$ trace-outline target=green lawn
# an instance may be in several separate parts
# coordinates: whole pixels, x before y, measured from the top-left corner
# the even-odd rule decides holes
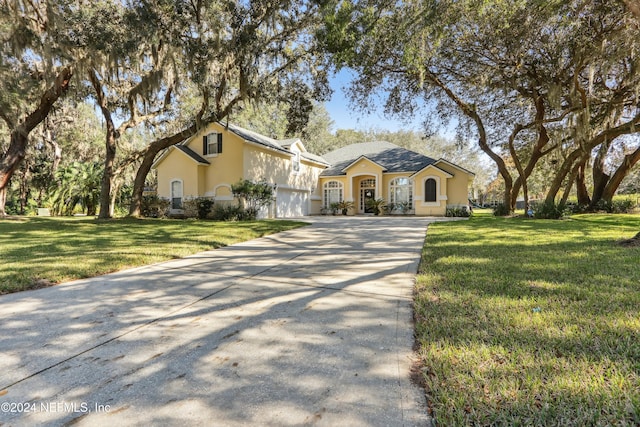
[[[15,292],[80,278],[90,277],[131,267],[167,260],[301,226],[306,223],[287,221],[222,222],[182,220],[122,219],[106,221],[98,221],[88,218],[48,218],[27,217],[16,220],[0,220],[0,294]]]
[[[496,218],[483,212],[466,222],[440,223],[429,226],[417,287],[416,314],[422,372],[432,413],[440,426],[476,425],[527,426],[640,426],[640,247],[624,248],[615,244],[619,240],[632,237],[640,230],[640,215],[577,215],[563,221]]]

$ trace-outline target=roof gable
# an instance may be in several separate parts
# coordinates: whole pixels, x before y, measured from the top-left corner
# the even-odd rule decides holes
[[[209,165],[211,163],[205,159],[190,148],[185,145],[176,145],[175,148],[187,155],[190,158],[195,161],[199,164],[205,165]]]
[[[431,168],[435,169],[440,172],[444,174],[447,178],[452,178],[454,175],[438,167],[434,164],[429,164],[427,166],[411,175],[411,177],[414,177]]]
[[[199,165],[208,165],[211,163],[205,159],[187,146],[181,143],[167,148],[152,165],[153,169],[157,168],[158,165],[168,157],[171,152],[177,150],[185,155],[195,162]]]
[[[475,173],[468,170],[462,167],[448,161],[442,158],[441,158],[437,160],[436,164],[441,163],[443,163],[459,170],[470,175],[475,176]]]
[[[346,172],[346,170],[362,162],[367,162],[379,167],[384,171],[386,171],[386,168],[382,165],[371,159],[363,155],[353,161],[342,169],[343,172]]]

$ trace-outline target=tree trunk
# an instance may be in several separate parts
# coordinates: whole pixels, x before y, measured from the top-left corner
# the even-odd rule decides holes
[[[142,161],[136,173],[133,190],[131,203],[129,212],[129,216],[135,217],[139,217],[141,214],[142,199],[146,178],[151,169],[156,157],[161,151],[170,147],[194,135],[200,129],[197,122],[187,128],[171,136],[156,140],[149,144],[142,153]]]
[[[585,180],[586,176],[585,175],[586,165],[588,158],[586,157],[576,165],[576,170],[575,179],[577,196],[577,200],[579,205],[587,206],[591,204],[591,200],[586,185]]]
[[[21,174],[20,185],[20,215],[25,215],[27,205],[30,193],[29,183],[30,173],[30,166],[28,160],[23,166],[23,170]]]
[[[497,166],[498,170],[504,181],[505,185],[505,191],[503,199],[503,203],[508,209],[510,206],[510,201],[513,184],[513,179],[503,159],[497,153],[492,150],[488,144],[485,127],[481,118],[477,112],[474,105],[470,105],[462,99],[449,87],[439,79],[437,75],[432,73],[427,70],[425,76],[432,83],[443,91],[460,109],[462,113],[475,122],[478,133],[478,143],[482,151],[490,157]]]
[[[98,219],[108,219],[112,217],[111,212],[111,193],[113,181],[113,173],[116,154],[116,137],[113,123],[109,113],[109,118],[107,122],[106,140],[105,147],[106,148],[105,157],[104,170],[101,183],[100,204]]]
[[[614,195],[622,181],[628,174],[631,169],[640,161],[640,146],[632,153],[625,156],[622,163],[611,177],[602,192],[602,199],[606,201],[611,202]]]
[[[600,147],[596,156],[593,162],[593,169],[592,173],[593,177],[593,192],[590,204],[593,207],[601,200],[603,191],[609,180],[610,176],[605,173],[605,161],[611,145],[612,140],[606,140]]]
[[[0,188],[0,218],[6,216],[5,210],[6,202],[7,190],[7,186],[5,186]]]
[[[0,217],[6,216],[5,208],[8,184],[10,179],[25,156],[29,133],[46,118],[55,102],[68,88],[73,73],[71,67],[64,67],[59,72],[52,86],[47,89],[40,99],[38,107],[23,120],[22,122],[12,129],[9,146],[5,154],[0,159]]]
[[[106,147],[104,169],[101,184],[98,219],[108,219],[112,217],[111,212],[111,189],[113,182],[114,166],[116,154],[116,142],[118,135],[112,117],[111,112],[107,105],[104,92],[100,80],[96,71],[92,68],[88,74],[89,79],[95,91],[97,102],[100,108],[106,123],[105,148]]]
[[[577,163],[573,168],[571,172],[570,178],[569,178],[560,202],[562,204],[566,204],[567,201],[570,193],[571,188],[572,188],[577,176],[580,163]],[[584,160],[586,161],[588,159],[588,155]]]

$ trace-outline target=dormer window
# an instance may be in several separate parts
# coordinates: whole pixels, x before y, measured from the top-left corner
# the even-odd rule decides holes
[[[203,155],[208,156],[213,156],[222,153],[222,133],[209,133],[203,137]]]

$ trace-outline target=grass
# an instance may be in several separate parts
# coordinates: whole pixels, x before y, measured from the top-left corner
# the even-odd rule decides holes
[[[616,241],[634,236],[640,229],[640,215],[577,215],[562,221],[515,218],[495,218],[489,213],[479,213],[471,221],[433,224],[429,227],[417,284],[416,325],[422,372],[432,414],[440,426],[474,425],[523,426],[640,426],[640,247],[622,248]]]
[[[25,217],[15,220],[0,220],[0,251],[2,261],[0,265],[0,294],[27,290],[80,278],[91,277],[123,269],[180,257],[285,230],[301,226],[306,223],[287,221],[221,222],[179,220],[125,219],[102,221],[86,218],[47,218]]]

